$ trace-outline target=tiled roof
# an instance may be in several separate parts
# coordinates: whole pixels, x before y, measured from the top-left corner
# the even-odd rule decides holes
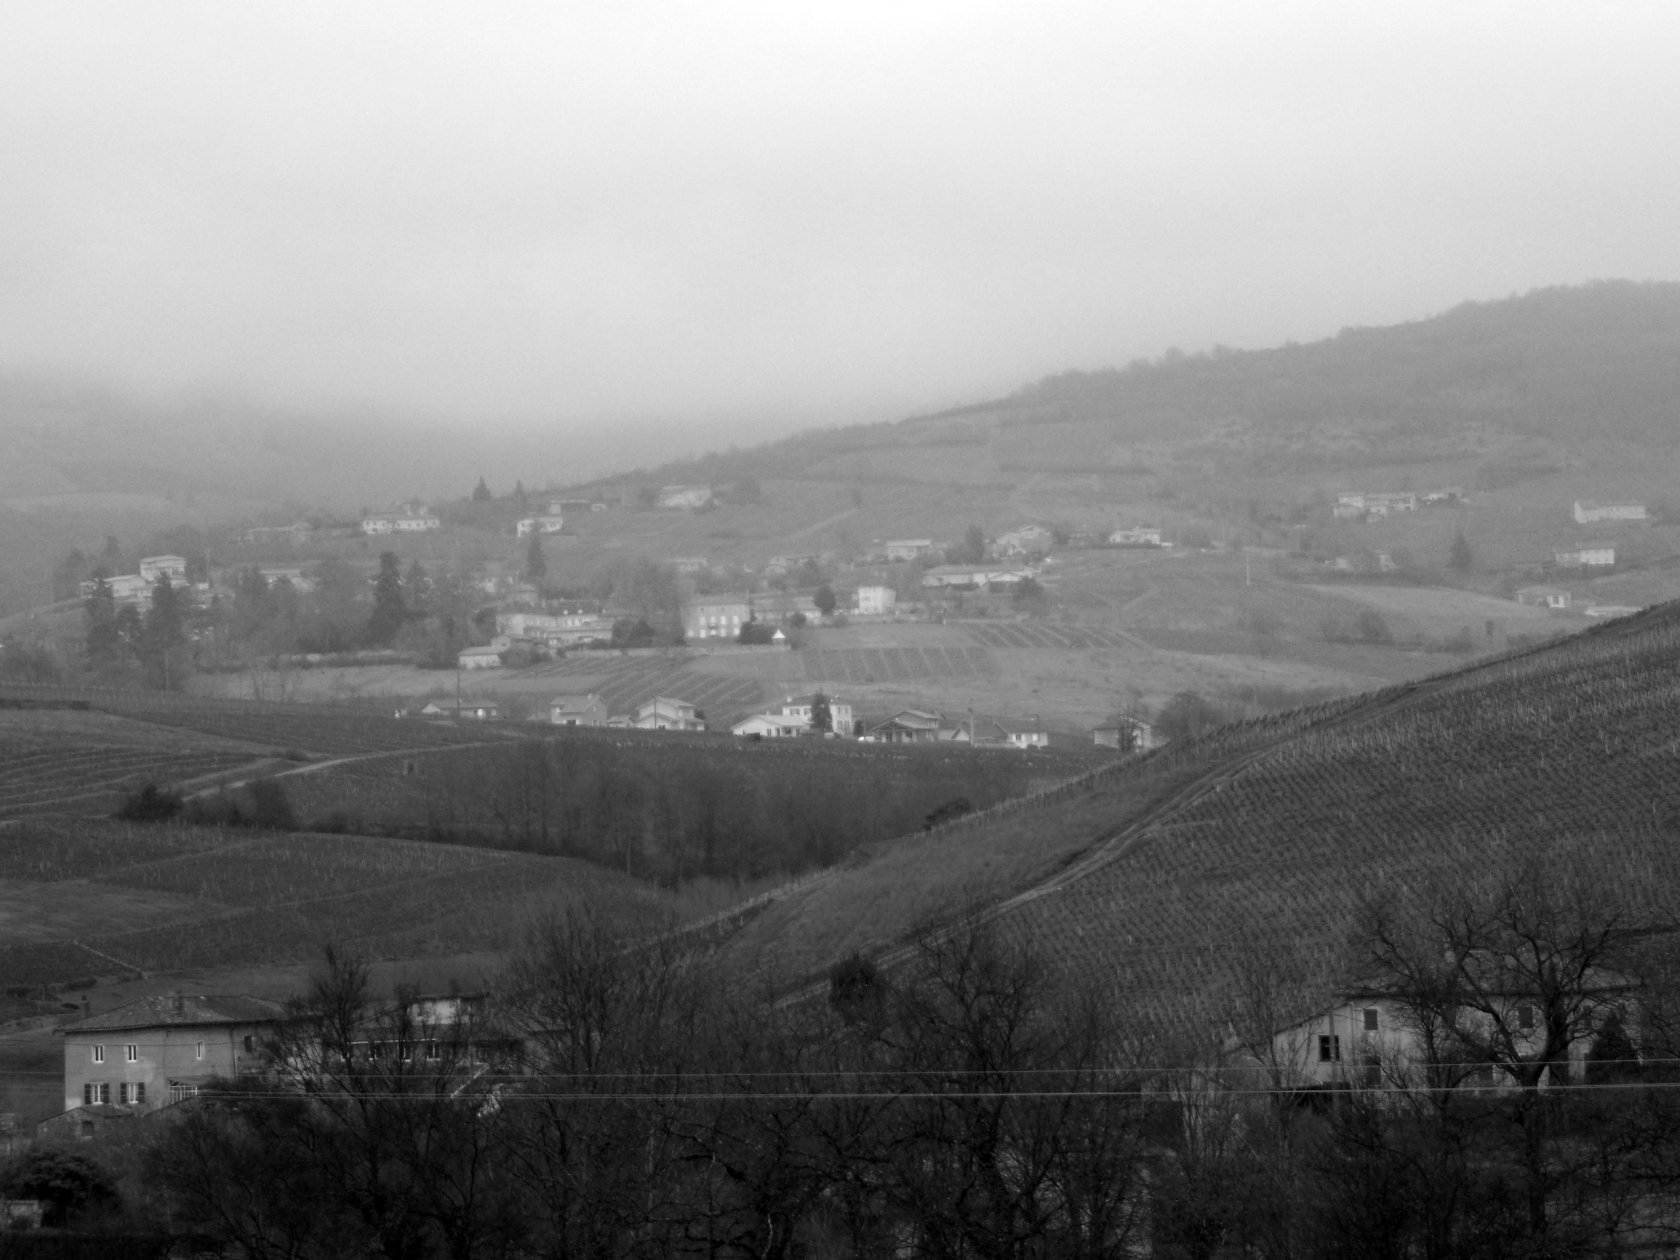
[[[284,1017],[285,1008],[279,1003],[264,999],[240,995],[223,996],[158,995],[139,999],[107,1012],[64,1026],[62,1032],[109,1031],[152,1027],[258,1023],[278,1021]]]

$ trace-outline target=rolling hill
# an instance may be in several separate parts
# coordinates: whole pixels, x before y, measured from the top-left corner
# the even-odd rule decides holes
[[[1242,959],[1280,958],[1321,996],[1345,969],[1347,938],[1362,896],[1471,875],[1516,857],[1587,868],[1616,884],[1644,917],[1664,918],[1680,883],[1680,604],[1671,603],[1546,646],[1362,696],[1236,725],[1100,770],[1037,800],[1007,804],[913,840],[872,847],[842,869],[766,897],[709,929],[727,961],[789,987],[819,981],[827,968],[855,950],[891,959],[902,942],[928,924],[977,915],[1024,934],[1066,975],[1109,983],[1136,1012],[1180,1025],[1216,1022]]]
[[[731,480],[738,477],[1013,485],[1043,474],[1101,474],[1145,480],[1176,454],[1239,465],[1243,471],[1355,468],[1469,461],[1483,467],[1485,484],[1543,471],[1606,442],[1672,451],[1680,439],[1680,283],[1605,281],[1579,286],[1548,288],[1498,301],[1465,303],[1437,316],[1390,327],[1350,328],[1322,341],[1254,351],[1171,352],[1121,369],[1064,372],[1007,396],[901,422],[829,430],[655,469],[647,476],[664,480]]]

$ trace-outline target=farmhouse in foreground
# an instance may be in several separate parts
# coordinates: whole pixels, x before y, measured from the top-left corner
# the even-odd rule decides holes
[[[191,1097],[213,1078],[233,1078],[260,1065],[263,1041],[284,1021],[284,1006],[269,1000],[245,996],[188,996],[177,994],[144,998],[64,1027],[64,1114],[43,1122],[43,1132],[74,1136],[91,1136],[101,1122],[151,1110]]]

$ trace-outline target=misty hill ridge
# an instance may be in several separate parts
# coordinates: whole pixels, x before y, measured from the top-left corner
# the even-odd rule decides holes
[[[1322,994],[1339,982],[1350,928],[1362,896],[1421,887],[1437,878],[1468,879],[1511,855],[1591,870],[1619,884],[1642,912],[1666,918],[1680,880],[1680,605],[1673,602],[1556,644],[1377,693],[1232,726],[1094,774],[1036,805],[1005,809],[926,837],[875,847],[846,870],[792,889],[740,923],[722,948],[737,964],[789,983],[814,977],[853,951],[884,951],[919,927],[981,905],[1035,942],[1062,974],[1111,984],[1138,1010],[1173,1019],[1214,1017],[1241,958],[1280,957]]]
[[[866,453],[910,447],[985,448],[998,481],[1020,472],[1123,470],[1140,458],[1139,444],[1202,442],[1238,445],[1247,467],[1270,450],[1288,462],[1427,460],[1481,453],[1513,438],[1545,439],[1578,448],[1607,440],[1667,447],[1680,438],[1680,282],[1601,281],[1580,286],[1547,288],[1502,300],[1464,303],[1438,316],[1393,326],[1349,328],[1318,342],[1254,351],[1172,352],[1119,369],[1067,372],[1045,378],[1009,396],[893,423],[828,430],[654,470],[666,478],[860,477],[872,471]]]

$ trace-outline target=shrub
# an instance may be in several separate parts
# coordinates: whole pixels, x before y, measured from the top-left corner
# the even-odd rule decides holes
[[[959,796],[943,803],[926,815],[923,824],[923,831],[931,831],[934,827],[962,816],[973,810],[973,804],[965,797]]]
[[[0,1191],[9,1197],[42,1200],[45,1209],[42,1221],[49,1226],[62,1226],[74,1217],[88,1211],[114,1209],[118,1202],[116,1179],[104,1166],[86,1154],[49,1147],[37,1147],[11,1161],[0,1172]]]
[[[177,793],[161,790],[154,784],[147,783],[137,792],[129,796],[116,812],[116,817],[126,821],[161,821],[173,818],[181,812],[183,805],[182,797]]]

